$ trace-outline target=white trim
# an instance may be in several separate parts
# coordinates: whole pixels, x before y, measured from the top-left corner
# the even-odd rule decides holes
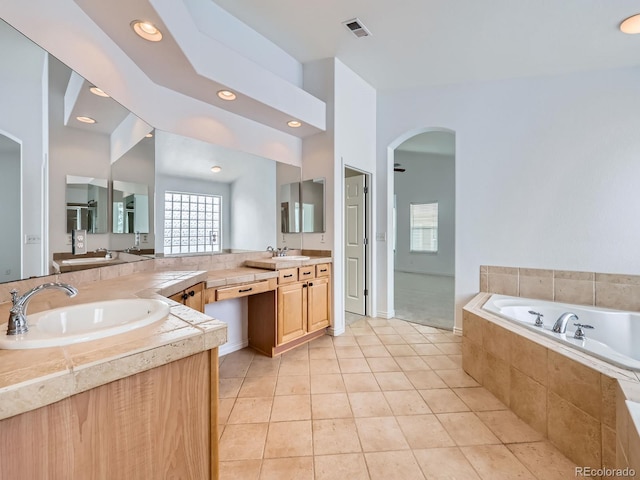
[[[462,328],[454,326],[453,331],[454,334],[457,335],[461,336],[463,335],[463,331]]]
[[[219,347],[218,351],[218,355],[221,356],[229,354],[242,349],[248,346],[248,339],[242,341],[231,344],[230,343],[226,343]]]
[[[332,327],[331,327],[327,329],[327,333],[332,336],[337,336],[341,335],[345,333],[346,329],[343,324],[343,327],[340,329],[336,329]]]
[[[394,318],[395,314],[395,312],[393,309],[390,313],[388,312],[379,310],[377,313],[377,318],[389,319]]]

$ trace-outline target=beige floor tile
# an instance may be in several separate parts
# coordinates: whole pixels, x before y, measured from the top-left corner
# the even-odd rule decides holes
[[[396,360],[400,357],[404,357],[415,356],[416,354],[414,350],[410,345],[406,344],[400,345],[385,345],[386,348],[391,355],[396,358]]]
[[[412,345],[415,344],[426,344],[431,343],[426,338],[426,337],[416,331],[412,332],[414,333],[407,334],[403,334],[401,335],[404,340],[408,343]]]
[[[351,326],[350,330],[353,335],[357,337],[360,336],[370,336],[375,334],[375,333],[372,328],[367,325],[368,326],[358,327]]]
[[[435,344],[442,343],[450,343],[451,341],[450,337],[449,337],[444,333],[438,333],[430,334],[426,333],[428,334],[423,334],[430,342]]]
[[[425,478],[416,460],[411,451],[391,451],[389,452],[366,453],[365,457],[369,470],[371,480],[424,480]]]
[[[277,376],[281,360],[279,357],[273,358],[255,356],[246,374],[247,377]]]
[[[394,357],[396,361],[400,367],[402,371],[427,371],[431,369],[422,357],[415,355],[415,351],[412,355],[406,356]]]
[[[372,326],[373,329],[376,334],[381,341],[383,339],[379,338],[385,335],[395,335],[396,331],[390,326]]]
[[[507,445],[507,447],[537,478],[547,480],[564,480],[574,478],[576,465],[559,452],[550,442],[546,441],[531,443],[523,443]]]
[[[442,413],[465,412],[469,411],[469,408],[454,392],[447,388],[439,389],[419,390],[419,392],[431,410],[435,413]]]
[[[219,472],[220,480],[233,480],[237,479],[250,480],[258,480],[262,462],[261,460],[240,460],[238,461],[221,461],[219,464]]]
[[[306,359],[294,360],[295,359],[289,360],[283,359],[280,365],[278,376],[303,375],[309,375],[309,361],[307,357]]]
[[[367,346],[378,346],[382,345],[382,343],[377,336],[378,335],[365,335],[363,336],[359,336],[356,338],[357,342],[360,347]]]
[[[311,420],[311,404],[310,395],[292,395],[288,396],[274,396],[270,422],[275,422],[299,420]]]
[[[541,441],[544,439],[543,435],[533,429],[509,410],[477,412],[477,416],[482,420],[503,443],[524,443]]]
[[[353,418],[343,418],[341,419],[336,419],[314,420],[312,424],[313,432],[313,451],[315,455],[323,455],[345,453],[357,453],[362,451],[355,421]]]
[[[355,418],[358,434],[364,452],[376,452],[409,449],[409,446],[399,425],[394,417],[371,417],[367,418]]]
[[[358,345],[355,337],[351,336],[339,335],[341,336],[334,337],[333,340],[334,348],[336,349],[340,347],[351,346],[356,346]]]
[[[450,355],[462,355],[462,348],[461,343],[438,343],[436,345],[439,350],[445,354]]]
[[[418,332],[424,334],[428,333],[430,334],[437,333],[441,332],[441,330],[437,328],[431,327],[425,325],[415,324],[414,327]]]
[[[242,385],[244,378],[220,378],[219,383],[219,398],[235,398],[238,394]]]
[[[238,397],[260,397],[273,396],[274,394],[277,377],[275,376],[271,376],[269,377],[246,377],[238,394]]]
[[[397,333],[403,335],[409,335],[419,333],[415,328],[412,323],[401,321],[399,321],[404,323],[402,324],[393,322],[393,326]]]
[[[335,393],[333,394],[315,394],[311,396],[312,418],[315,419],[342,418],[349,418],[353,416],[347,393]]]
[[[347,392],[367,392],[380,391],[381,389],[373,373],[344,373],[342,376]]]
[[[372,372],[397,372],[401,371],[400,367],[396,361],[390,357],[388,358],[367,358],[367,362],[368,362]]]
[[[368,324],[372,327],[382,327],[391,326],[388,319],[378,318],[366,318],[367,324]]]
[[[448,355],[449,359],[453,362],[459,367],[457,368],[462,368],[462,354],[456,354],[452,355]]]
[[[455,446],[455,443],[439,421],[435,415],[414,415],[410,416],[395,416],[404,434],[407,441],[412,449],[420,449],[442,447]]]
[[[326,375],[313,375],[310,377],[311,389],[311,394],[326,393],[342,393],[346,391],[342,376],[339,374],[330,374]]]
[[[266,422],[261,424],[226,425],[219,444],[219,453],[220,461],[262,459],[268,427]]]
[[[310,385],[310,377],[305,375],[295,375],[291,376],[279,376],[276,385],[275,395],[295,395],[308,394],[311,392]]]
[[[341,454],[337,455],[315,456],[315,480],[370,480],[369,474],[363,454]]]
[[[376,372],[374,374],[377,381],[383,391],[413,390],[414,388],[412,384],[403,372]]]
[[[342,358],[338,360],[341,372],[343,373],[364,373],[371,372],[370,368],[367,362],[364,358]]]
[[[260,477],[260,480],[313,480],[314,476],[313,469],[313,457],[307,457],[282,458],[264,459]]]
[[[339,363],[337,359],[333,358],[334,359],[311,359],[309,367],[310,367],[310,375],[327,374],[340,373]]]
[[[388,416],[392,415],[392,411],[382,392],[357,392],[348,394],[349,400],[354,417],[375,417]]]
[[[219,368],[219,374],[220,378],[244,377],[249,369],[250,360],[246,361],[236,361],[226,360]]]
[[[255,423],[269,422],[272,407],[273,397],[250,397],[248,398],[237,398],[229,416],[227,422],[228,424]]]
[[[490,430],[474,413],[468,412],[452,413],[437,414],[437,417],[458,446],[482,445],[491,444],[497,444],[501,442]]]
[[[226,426],[227,425],[221,424],[223,425],[218,425],[218,440],[219,442],[223,434],[224,430]]]
[[[422,356],[441,355],[444,353],[434,345],[424,343],[426,344],[416,344],[411,346],[417,354]]]
[[[281,357],[281,363],[285,363],[293,361],[304,361],[309,359],[309,355],[308,344],[298,347],[282,354]]]
[[[441,378],[433,371],[408,371],[404,373],[414,386],[417,389],[435,389],[446,388],[447,386]]]
[[[362,352],[365,357],[370,358],[389,358],[392,356],[387,349],[382,345],[365,345],[360,347]]]
[[[270,423],[265,446],[264,458],[280,458],[285,457],[308,456],[313,455],[312,436],[312,425],[310,420],[306,421],[298,421]]]
[[[362,351],[359,346],[355,345],[353,346],[336,346],[335,349],[337,358],[364,358]],[[356,337],[351,337],[354,338]]]
[[[387,346],[390,345],[406,345],[407,343],[402,337],[401,335],[397,334],[394,329],[394,334],[379,334],[378,336],[383,344]]]
[[[329,335],[324,335],[319,337],[308,343],[309,352],[311,355],[311,350],[318,348],[333,348],[334,344],[333,343],[333,337]]]
[[[503,445],[479,445],[475,446],[461,447],[461,450],[475,469],[483,479],[489,480],[536,480],[529,470]]]
[[[475,387],[480,386],[472,377],[467,374],[461,369],[457,370],[434,370],[438,375],[445,383],[448,387],[452,388]]]
[[[310,360],[319,359],[336,359],[336,354],[335,350],[332,345],[331,347],[313,348],[309,349],[309,356]]]
[[[413,452],[417,460],[428,480],[480,480],[480,478],[466,458],[457,447],[450,447],[448,448],[437,448],[421,450],[414,450]]]
[[[461,368],[446,355],[433,355],[431,356],[423,356],[424,360],[430,368],[435,370],[456,369]]]
[[[490,392],[485,387],[471,387],[469,388],[454,388],[453,390],[469,407],[473,411],[507,410],[507,407]]]
[[[404,390],[402,391],[387,391],[383,392],[384,396],[391,408],[394,415],[414,415],[431,413],[431,411],[419,393],[415,390]]]
[[[220,398],[218,404],[218,424],[222,425],[226,424],[232,409],[235,403],[235,398]]]

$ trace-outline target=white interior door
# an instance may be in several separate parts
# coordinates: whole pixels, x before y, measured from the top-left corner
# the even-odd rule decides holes
[[[349,312],[364,315],[365,311],[365,214],[365,174],[345,178],[345,290],[345,310]]]

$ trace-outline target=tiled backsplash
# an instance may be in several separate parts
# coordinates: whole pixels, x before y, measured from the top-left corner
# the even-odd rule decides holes
[[[603,273],[569,271],[493,266],[480,266],[480,291],[484,292],[560,302],[602,307],[630,311],[640,311],[640,275],[609,274]]]

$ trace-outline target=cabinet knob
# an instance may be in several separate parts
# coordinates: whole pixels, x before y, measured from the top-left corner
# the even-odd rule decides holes
[[[195,291],[193,290],[189,292],[189,296],[193,297],[195,295]]]
[[[313,286],[313,283],[311,282],[307,285],[312,286]]]
[[[188,295],[187,293],[183,293],[181,297],[183,300],[187,300],[188,299]]]

